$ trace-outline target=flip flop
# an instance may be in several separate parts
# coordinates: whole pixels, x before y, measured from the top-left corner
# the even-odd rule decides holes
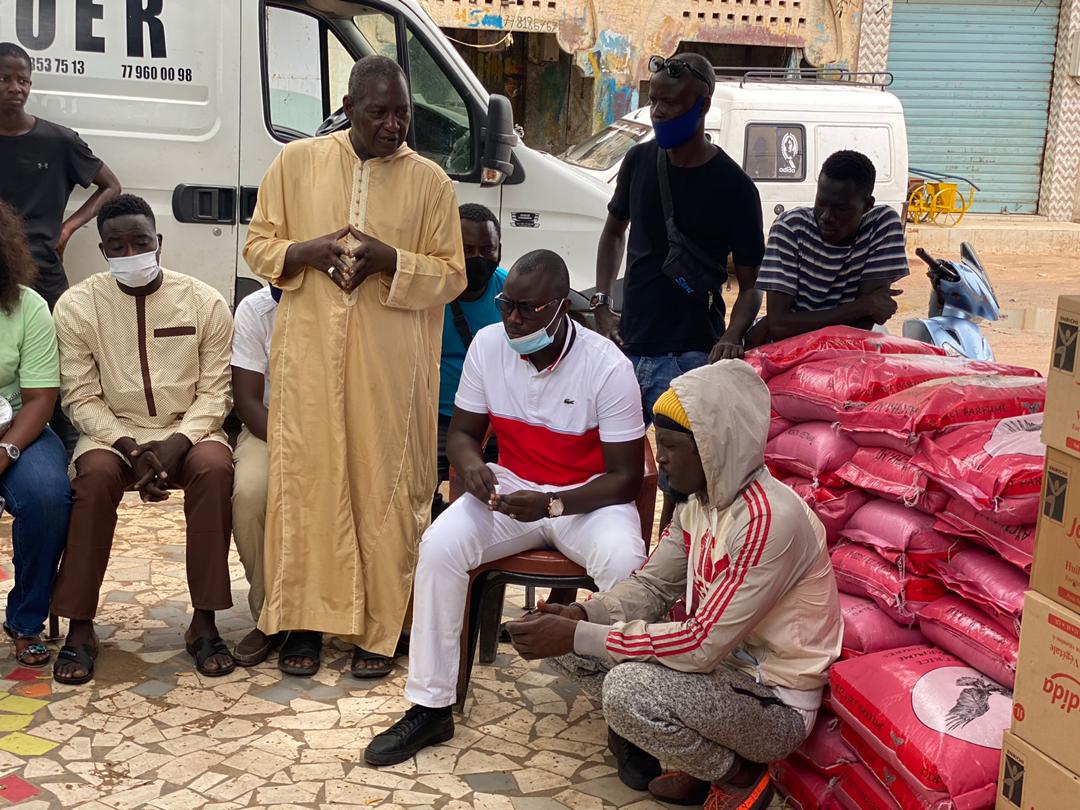
[[[279,670],[286,674],[303,677],[315,675],[319,670],[321,665],[321,655],[323,643],[321,633],[303,631],[305,632],[290,632],[279,650],[278,665]],[[310,658],[316,663],[312,666],[308,667],[293,666],[285,663],[288,658]]]
[[[356,647],[352,659],[350,670],[353,677],[359,679],[373,679],[386,677],[393,671],[394,663],[392,658],[372,653]],[[362,667],[358,669],[356,664],[361,661],[384,661],[383,666],[376,668]]]
[[[93,679],[95,662],[98,652],[97,648],[89,644],[82,644],[77,647],[70,645],[63,645],[57,655],[57,659],[53,669],[53,679],[58,683],[69,685],[82,685]],[[81,677],[59,676],[56,671],[56,667],[61,661],[74,663],[86,670],[86,674]]]
[[[236,662],[224,641],[219,635],[212,638],[202,637],[196,638],[193,642],[186,644],[186,651],[194,659],[198,672],[207,677],[221,677],[231,673],[235,670]],[[205,664],[208,659],[217,655],[223,655],[228,656],[230,664],[215,670],[205,669]]]
[[[16,645],[15,659],[24,666],[30,668],[43,668],[50,663],[51,657],[48,650],[40,640],[34,642],[30,644],[20,652],[17,649],[17,642],[21,640],[31,640],[39,637],[39,635],[24,635],[16,633],[5,622],[2,629]],[[31,662],[23,659],[27,656],[46,656],[43,660],[36,662]]]

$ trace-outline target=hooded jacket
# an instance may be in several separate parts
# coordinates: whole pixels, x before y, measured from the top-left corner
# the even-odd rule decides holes
[[[575,652],[600,658],[610,664],[627,661],[652,661],[683,672],[710,673],[724,664],[776,689],[782,702],[806,713],[817,710],[830,665],[839,657],[843,628],[837,590],[821,523],[794,492],[773,478],[763,464],[771,408],[768,389],[748,364],[733,359],[700,368],[674,379],[672,385],[689,419],[707,481],[707,492],[695,494],[677,508],[674,519],[643,567],[609,591],[595,595],[581,605],[588,617],[575,630]],[[688,618],[680,623],[666,620],[673,603],[684,597]]]

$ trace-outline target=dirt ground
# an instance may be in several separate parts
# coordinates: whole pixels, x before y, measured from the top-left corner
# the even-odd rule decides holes
[[[1049,255],[1018,256],[1000,255],[980,255],[1002,308],[1041,308],[1054,312],[1060,294],[1080,294],[1080,257]],[[985,322],[982,327],[991,344],[997,361],[1034,368],[1045,374],[1049,366],[1052,325],[1040,331],[1006,328]],[[886,327],[894,334],[901,334],[903,320],[914,317],[925,317],[930,289],[924,265],[916,256],[910,255],[912,274],[899,285],[904,290],[898,314]],[[942,255],[937,258],[959,258],[952,256]]]

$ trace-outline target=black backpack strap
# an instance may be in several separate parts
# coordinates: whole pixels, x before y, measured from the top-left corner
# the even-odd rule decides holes
[[[670,188],[668,172],[668,159],[666,150],[657,148],[657,161],[658,181],[664,216],[667,222],[673,222],[674,218],[673,205]]]
[[[459,302],[455,300],[450,303],[454,324],[466,350],[468,350],[473,339],[473,335],[466,318],[464,311]]]

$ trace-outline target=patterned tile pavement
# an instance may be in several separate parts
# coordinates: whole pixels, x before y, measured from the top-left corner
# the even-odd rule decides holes
[[[476,666],[469,700],[453,741],[393,768],[372,770],[360,760],[366,741],[389,725],[408,705],[402,695],[406,658],[385,681],[359,681],[347,676],[348,653],[328,644],[320,673],[304,680],[280,675],[273,656],[265,665],[211,680],[197,675],[181,639],[190,615],[185,578],[182,497],[175,494],[166,504],[142,505],[133,494],[124,499],[97,623],[103,643],[95,680],[84,688],[53,684],[48,671],[18,667],[9,648],[0,652],[0,809],[12,804],[28,810],[59,807],[98,810],[276,807],[281,808],[421,807],[490,810],[644,810],[665,807],[620,784],[605,745],[607,731],[598,709],[541,664],[525,662],[504,645],[494,666]],[[234,551],[231,560],[236,607],[218,616],[219,628],[230,643],[242,637],[250,625],[242,571]],[[10,590],[10,518],[0,520],[0,589]],[[507,613],[519,614],[525,597],[520,590],[508,593]]]

